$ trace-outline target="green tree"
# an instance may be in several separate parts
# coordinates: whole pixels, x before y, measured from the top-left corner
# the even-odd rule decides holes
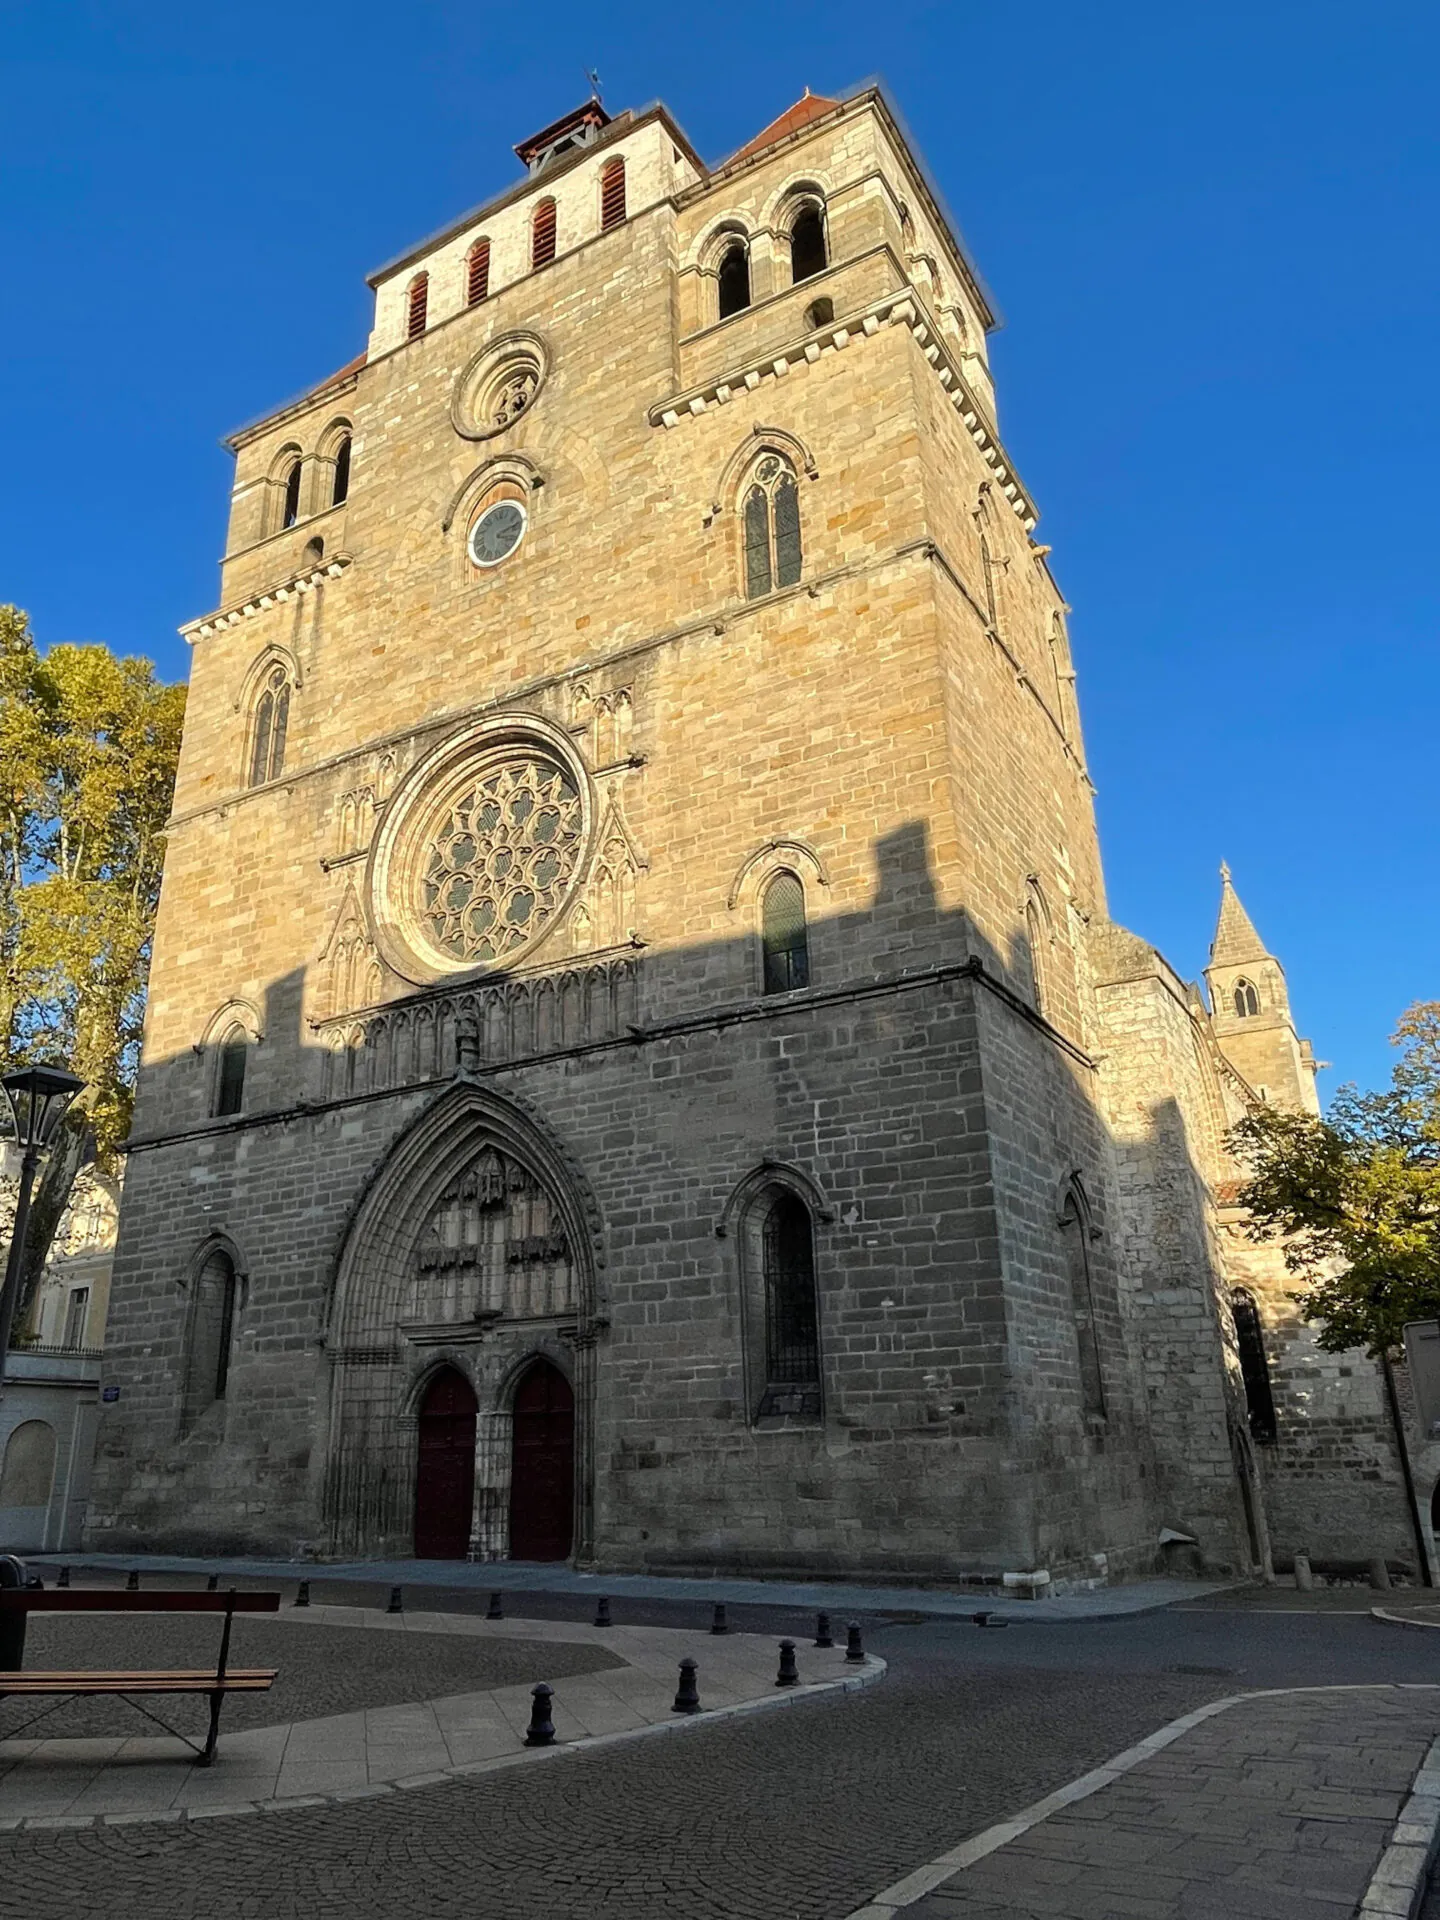
[[[61,645],[40,656],[22,611],[0,605],[0,1053],[5,1068],[33,1060],[63,1061],[88,1083],[62,1139],[48,1157],[35,1195],[16,1325],[20,1325],[79,1168],[92,1156],[110,1167],[130,1125],[150,954],[186,690],[158,682],[150,661],[118,657],[100,645]]]
[[[1238,1199],[1251,1213],[1250,1235],[1256,1240],[1283,1236],[1286,1265],[1304,1284],[1294,1297],[1304,1317],[1318,1325],[1320,1345],[1331,1352],[1360,1347],[1377,1359],[1399,1345],[1406,1322],[1440,1318],[1440,1002],[1421,1002],[1405,1013],[1393,1037],[1400,1054],[1387,1091],[1362,1093],[1352,1085],[1340,1089],[1324,1119],[1265,1107],[1234,1128],[1229,1143],[1249,1172]]]

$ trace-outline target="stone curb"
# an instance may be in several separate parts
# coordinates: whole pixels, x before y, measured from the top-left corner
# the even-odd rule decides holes
[[[1440,1630],[1440,1620],[1421,1620],[1398,1614],[1381,1607],[1372,1607],[1369,1611],[1372,1618],[1384,1623],[1406,1628],[1425,1630]]]
[[[874,1895],[868,1903],[845,1916],[845,1920],[892,1920],[904,1909],[1059,1811],[1098,1792],[1211,1717],[1243,1703],[1302,1694],[1387,1691],[1435,1691],[1432,1683],[1361,1683],[1349,1685],[1262,1689],[1226,1696],[1182,1715],[1090,1772],[1070,1782],[1006,1820],[989,1827]],[[1420,1852],[1399,1839],[1403,1831],[1407,1839],[1416,1822],[1406,1823],[1411,1807],[1431,1791],[1440,1797],[1440,1744],[1437,1740],[1423,1762],[1379,1873],[1392,1853]],[[1411,1906],[1362,1906],[1356,1920],[1411,1920],[1419,1896]],[[1423,1891],[1428,1859],[1420,1871],[1419,1890]],[[1422,1790],[1421,1781],[1430,1782],[1433,1767],[1435,1785]],[[1432,1834],[1429,1851],[1433,1854],[1437,1841]],[[1437,1828],[1440,1824],[1440,1802],[1437,1798]]]
[[[1423,1900],[1432,1865],[1440,1848],[1440,1738],[1431,1746],[1412,1783],[1410,1796],[1402,1809],[1390,1839],[1358,1909],[1357,1920],[1412,1920]]]
[[[474,1778],[513,1767],[553,1759],[561,1755],[606,1748],[658,1735],[674,1735],[720,1721],[793,1706],[823,1695],[853,1693],[883,1680],[889,1664],[877,1655],[866,1655],[863,1668],[838,1680],[803,1684],[788,1691],[614,1733],[588,1736],[547,1747],[530,1748],[382,1784],[320,1794],[231,1803],[209,1807],[163,1809],[95,1815],[34,1816],[0,1820],[0,1833],[70,1830],[211,1819],[257,1813],[287,1812],[306,1808],[342,1806],[395,1793]]]

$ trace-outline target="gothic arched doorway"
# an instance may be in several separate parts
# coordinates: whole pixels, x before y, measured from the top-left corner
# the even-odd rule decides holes
[[[430,1380],[419,1410],[414,1539],[414,1553],[420,1559],[465,1559],[471,1535],[475,1474],[476,1396],[460,1371],[449,1366],[441,1368]]]
[[[513,1442],[509,1540],[510,1558],[519,1560],[550,1561],[567,1559],[572,1547],[574,1508],[574,1398],[569,1382],[552,1363],[538,1358],[521,1377],[513,1398]]]

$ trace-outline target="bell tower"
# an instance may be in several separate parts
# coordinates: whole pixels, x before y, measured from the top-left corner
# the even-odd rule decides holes
[[[1221,863],[1222,894],[1217,925],[1206,972],[1216,1036],[1228,1060],[1261,1096],[1273,1105],[1318,1114],[1320,1108],[1315,1086],[1316,1065],[1309,1041],[1299,1037],[1294,1026],[1283,967],[1266,946],[1236,893],[1228,864]]]

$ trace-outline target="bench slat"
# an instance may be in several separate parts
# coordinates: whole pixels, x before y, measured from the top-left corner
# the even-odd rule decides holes
[[[91,1695],[135,1693],[204,1693],[269,1690],[276,1671],[245,1670],[227,1673],[220,1681],[214,1673],[155,1675],[129,1673],[76,1675],[32,1673],[0,1675],[0,1698],[42,1694]]]
[[[280,1595],[275,1592],[199,1592],[158,1590],[150,1592],[107,1589],[53,1589],[49,1590],[5,1589],[0,1590],[0,1612],[134,1612],[267,1613],[279,1611]]]

